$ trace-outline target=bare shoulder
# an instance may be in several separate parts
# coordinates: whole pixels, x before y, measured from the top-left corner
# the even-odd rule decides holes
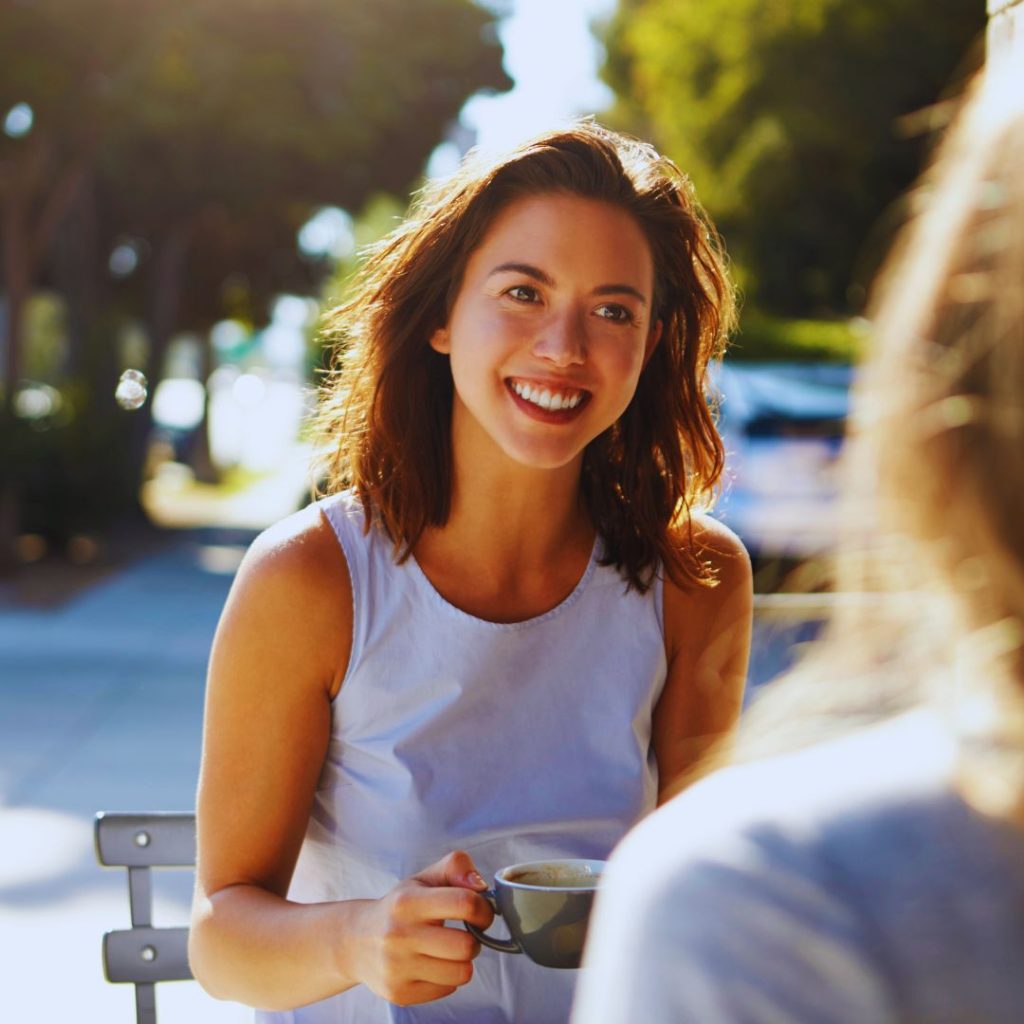
[[[748,552],[739,538],[733,531],[719,520],[704,511],[692,514],[693,534],[693,543],[698,547],[698,552],[716,568],[726,571],[741,572],[744,567],[749,571],[750,567],[750,560]]]
[[[681,526],[678,531],[678,544],[692,546],[698,558],[709,566],[715,580],[712,586],[692,585],[684,588],[667,577],[665,583],[665,621],[667,637],[674,633],[674,626],[698,623],[708,626],[723,619],[749,618],[752,606],[752,569],[749,554],[741,541],[731,529],[707,513],[699,512],[691,516],[692,527]]]
[[[679,526],[677,533],[677,542],[681,545],[691,546],[699,559],[708,565],[718,584],[712,587],[696,586],[685,589],[670,581],[666,581],[666,591],[670,587],[680,594],[701,593],[706,595],[739,587],[749,589],[752,585],[752,570],[749,554],[738,536],[727,526],[707,513],[699,512],[691,515],[691,527]]]
[[[270,641],[309,652],[309,656],[322,659],[317,675],[329,674],[332,693],[340,681],[351,641],[352,599],[350,580],[344,553],[323,513],[312,504],[272,526],[257,537],[244,557],[225,609],[222,630],[251,639],[259,637],[261,647]]]
[[[311,504],[280,521],[261,533],[252,544],[243,561],[241,573],[260,575],[267,582],[286,587],[312,587],[338,585],[337,572],[339,568],[343,570],[340,583],[347,583],[347,569],[343,552],[328,521],[316,505]]]

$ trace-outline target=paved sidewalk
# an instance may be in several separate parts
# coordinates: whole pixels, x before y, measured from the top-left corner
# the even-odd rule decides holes
[[[19,1022],[127,1024],[134,1019],[132,987],[105,983],[99,955],[102,932],[129,924],[125,872],[96,866],[92,843],[92,817],[97,810],[192,809],[197,775],[205,666],[213,631],[243,547],[202,545],[186,536],[166,550],[134,565],[57,609],[4,609],[0,616],[0,929],[0,946],[4,951],[4,1019]],[[249,1009],[209,999],[194,981],[157,986],[161,1023],[220,1024],[252,1020]],[[187,872],[163,872],[155,884],[155,921],[167,925],[187,923],[191,881]]]

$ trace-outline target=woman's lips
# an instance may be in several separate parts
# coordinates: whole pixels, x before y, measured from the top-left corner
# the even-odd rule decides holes
[[[590,393],[583,389],[540,384],[519,378],[507,378],[505,382],[507,392],[520,409],[538,421],[549,423],[567,423],[578,417],[590,398]],[[551,408],[556,404],[559,408]]]

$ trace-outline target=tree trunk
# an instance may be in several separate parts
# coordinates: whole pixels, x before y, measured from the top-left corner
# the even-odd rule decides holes
[[[151,381],[155,385],[163,375],[163,367],[169,344],[176,326],[182,292],[185,262],[194,225],[193,218],[178,223],[156,243],[151,275],[148,325],[151,345]]]
[[[3,216],[3,272],[8,301],[6,352],[4,371],[4,408],[9,412],[13,406],[13,396],[22,372],[24,307],[30,297],[41,265],[54,235],[76,200],[81,186],[92,166],[95,149],[95,136],[91,133],[84,135],[80,150],[61,166],[55,157],[58,147],[54,139],[37,130],[23,156],[8,171]]]
[[[220,482],[221,474],[212,459],[209,441],[209,395],[207,384],[213,371],[213,361],[212,344],[207,336],[203,341],[201,352],[200,378],[204,388],[203,417],[196,431],[195,443],[192,449],[191,464],[195,479],[202,483],[215,484]]]
[[[22,485],[17,467],[19,456],[15,449],[17,433],[15,429],[14,402],[18,383],[21,378],[22,332],[25,308],[31,289],[30,267],[24,257],[27,251],[26,215],[20,204],[21,196],[16,192],[8,197],[4,207],[3,234],[3,270],[6,295],[5,340],[2,399],[0,406],[0,424],[14,434],[2,447],[5,457],[0,468],[0,576],[10,572],[16,564],[15,547],[20,530]]]
[[[148,375],[150,400],[135,413],[135,428],[133,432],[133,458],[138,469],[140,484],[153,422],[152,413],[152,397],[163,376],[168,348],[176,327],[182,292],[186,260],[196,220],[192,217],[179,222],[163,234],[155,243],[150,273],[148,311],[146,326],[150,344]]]
[[[20,528],[20,514],[21,502],[20,487],[17,481],[8,478],[0,481],[0,578],[8,574],[16,567],[16,543]]]
[[[22,355],[24,311],[31,292],[31,277],[33,269],[29,262],[29,242],[26,211],[20,194],[15,193],[8,197],[4,210],[3,239],[3,260],[6,297],[5,350],[3,387],[3,412],[12,416],[15,393],[22,374]]]
[[[109,395],[113,394],[115,383],[108,378],[112,367],[107,368],[108,379],[102,379],[92,352],[100,313],[106,263],[99,251],[96,182],[91,173],[79,192],[77,201],[64,223],[59,244],[52,260],[58,290],[65,299],[69,345],[66,364],[63,368],[64,375],[71,380],[86,379],[96,392],[104,391]]]
[[[14,424],[14,404],[17,388],[22,376],[24,315],[41,263],[56,229],[74,203],[80,185],[92,162],[94,147],[91,135],[73,161],[52,176],[50,171],[56,146],[45,134],[37,133],[19,161],[8,169],[3,210],[3,243],[2,264],[6,303],[5,346],[0,417],[11,428]],[[0,573],[15,565],[15,545],[22,523],[22,481],[12,465],[0,466]],[[18,460],[13,444],[8,456],[12,463]],[[40,206],[36,199],[49,187]]]

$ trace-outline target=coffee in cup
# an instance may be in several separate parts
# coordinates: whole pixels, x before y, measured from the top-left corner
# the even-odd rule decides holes
[[[511,938],[506,940],[487,935],[468,922],[465,926],[483,945],[501,952],[524,953],[539,965],[556,968],[577,968],[580,964],[591,908],[605,862],[596,860],[567,859],[530,862],[503,867],[495,876],[494,888],[481,893],[507,924]]]

